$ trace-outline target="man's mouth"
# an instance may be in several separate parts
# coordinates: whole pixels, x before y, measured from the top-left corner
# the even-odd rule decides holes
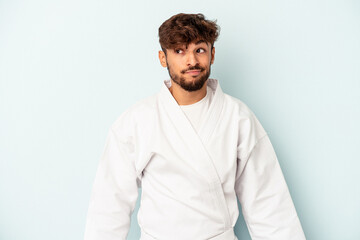
[[[185,73],[191,75],[199,75],[201,71],[202,70],[188,70],[190,71],[186,71]]]

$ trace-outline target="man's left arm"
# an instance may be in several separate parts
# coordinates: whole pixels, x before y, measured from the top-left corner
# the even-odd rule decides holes
[[[259,139],[244,159],[238,159],[237,179],[236,180],[235,188],[249,232],[253,240],[304,240],[305,236],[285,180],[273,147],[267,134]]]

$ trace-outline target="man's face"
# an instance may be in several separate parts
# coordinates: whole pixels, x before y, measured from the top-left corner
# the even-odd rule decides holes
[[[215,48],[211,49],[211,44],[201,40],[199,41],[195,41],[189,44],[187,49],[185,43],[184,45],[174,49],[167,49],[167,55],[163,51],[159,51],[159,58],[162,66],[167,68],[170,76],[173,81],[187,91],[195,91],[201,89],[206,81],[210,75],[211,69],[211,65],[214,60]]]

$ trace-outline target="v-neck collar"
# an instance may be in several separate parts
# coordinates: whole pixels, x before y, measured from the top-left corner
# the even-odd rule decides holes
[[[208,110],[204,119],[205,119],[203,123],[200,127],[199,131],[197,134],[201,139],[204,145],[206,144],[216,126],[217,122],[220,117],[223,105],[224,99],[224,94],[221,88],[218,80],[209,78],[206,83],[213,91],[214,95]],[[190,121],[186,117],[184,113],[171,93],[169,89],[171,87],[171,83],[170,79],[163,81],[163,85],[161,90],[161,94],[163,97],[164,104],[168,109],[170,111],[175,111],[177,115],[170,115],[176,123],[179,121],[179,117],[183,122],[185,121],[189,123],[187,125],[191,126],[192,130],[196,132],[192,127]]]

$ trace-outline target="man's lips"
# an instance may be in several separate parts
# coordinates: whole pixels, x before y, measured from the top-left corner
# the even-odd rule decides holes
[[[201,70],[189,70],[191,71],[186,71],[186,73],[192,75],[196,75],[200,74]]]

